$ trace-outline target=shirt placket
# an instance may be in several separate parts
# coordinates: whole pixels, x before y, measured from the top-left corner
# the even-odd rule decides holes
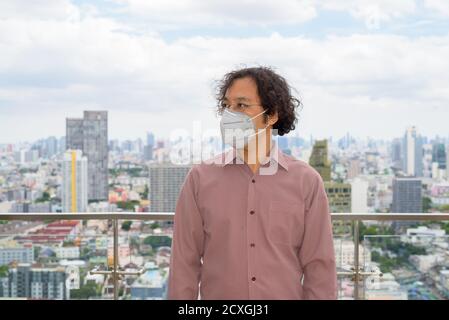
[[[250,299],[255,299],[257,294],[257,284],[258,278],[256,267],[257,267],[256,260],[256,250],[257,246],[256,239],[257,232],[256,231],[258,215],[259,214],[256,209],[257,197],[256,198],[257,177],[255,174],[251,174],[248,186],[247,225],[247,235],[248,265],[249,298]]]

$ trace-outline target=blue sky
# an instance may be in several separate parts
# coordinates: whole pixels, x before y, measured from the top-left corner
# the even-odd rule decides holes
[[[158,136],[168,137],[174,129],[191,130],[194,121],[200,121],[204,130],[218,130],[218,119],[214,112],[213,83],[229,70],[245,65],[267,65],[273,67],[286,78],[297,91],[304,104],[296,134],[306,137],[339,137],[348,132],[359,137],[391,138],[402,135],[407,126],[415,125],[422,134],[448,136],[449,96],[449,1],[441,0],[398,1],[374,0],[281,0],[275,1],[115,0],[91,1],[47,0],[5,0],[0,5],[0,143],[33,140],[51,135],[62,136],[65,131],[65,118],[81,116],[83,110],[109,110],[110,138],[126,139],[144,137],[146,131],[152,131]]]

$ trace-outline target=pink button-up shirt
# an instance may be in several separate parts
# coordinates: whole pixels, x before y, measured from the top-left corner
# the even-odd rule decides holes
[[[336,299],[336,267],[333,244],[332,226],[328,202],[323,182],[318,172],[307,163],[285,154],[273,142],[268,159],[255,174],[233,148],[217,157],[192,166],[181,189],[175,212],[171,259],[168,283],[168,299],[202,299],[261,299]]]

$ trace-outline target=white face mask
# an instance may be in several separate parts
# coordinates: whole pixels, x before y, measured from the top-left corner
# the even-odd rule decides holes
[[[225,109],[220,122],[220,126],[222,138],[223,143],[228,144],[232,146],[237,149],[242,148],[247,145],[251,138],[263,131],[268,127],[268,125],[263,129],[259,130],[256,134],[256,129],[252,120],[253,119],[266,112],[266,110],[260,113],[253,117],[250,117],[244,113],[240,112],[235,112]]]

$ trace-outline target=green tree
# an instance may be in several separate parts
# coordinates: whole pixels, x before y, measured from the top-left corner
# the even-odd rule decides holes
[[[134,206],[138,205],[141,203],[137,200],[132,200],[130,201],[121,201],[117,202],[117,206],[123,210],[130,211],[134,211]]]
[[[144,199],[148,199],[149,189],[148,185],[145,185],[144,191],[141,194],[141,198]]]
[[[8,275],[9,269],[7,265],[1,265],[0,268],[0,278],[5,277],[9,276]]]
[[[150,226],[150,228],[154,230],[155,229],[159,228],[160,226],[158,222],[153,222]]]
[[[428,197],[423,197],[422,202],[422,207],[423,213],[428,213],[432,206],[432,202],[430,198]]]
[[[132,223],[132,221],[124,221],[122,224],[121,229],[127,231],[129,231]]]
[[[96,283],[93,281],[89,281],[79,289],[71,289],[70,294],[71,298],[76,299],[86,299],[97,296],[98,289]]]
[[[157,249],[158,247],[167,246],[171,246],[172,239],[168,236],[149,236],[144,239],[144,244],[151,245],[151,246],[153,249]]]
[[[71,247],[75,246],[75,242],[73,241],[63,241],[63,247]]]
[[[45,191],[44,191],[41,197],[35,200],[36,204],[37,203],[47,202],[50,201],[50,196],[49,192]]]

